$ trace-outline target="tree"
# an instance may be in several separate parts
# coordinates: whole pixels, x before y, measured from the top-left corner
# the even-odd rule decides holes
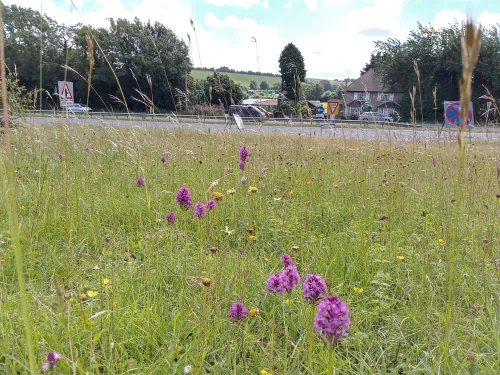
[[[242,89],[239,84],[236,83],[227,75],[214,72],[213,76],[208,76],[205,83],[205,94],[209,104],[214,105],[223,105],[227,109],[231,105],[240,103],[243,99],[244,95]]]
[[[444,100],[458,100],[459,93],[458,84],[462,74],[461,57],[461,38],[464,33],[464,24],[456,22],[438,30],[430,25],[418,25],[417,29],[411,32],[406,41],[391,39],[376,42],[375,72],[387,87],[398,87],[407,93],[415,86],[418,90],[419,84],[414,69],[414,62],[418,63],[422,101],[418,92],[415,104],[419,120],[421,115],[421,108],[424,119],[434,120],[436,107],[438,119],[442,118],[444,109],[442,105]],[[484,94],[483,85],[490,89],[494,97],[500,96],[500,29],[497,27],[483,28],[479,59],[474,72],[472,84],[472,99],[477,118],[481,105],[485,107],[485,100],[478,99]],[[411,104],[408,94],[401,106],[400,115],[405,118],[409,118]],[[434,105],[433,90],[437,87],[436,106]]]
[[[280,55],[279,62],[279,66],[282,79],[282,87],[286,97],[290,100],[299,100],[299,83],[305,81],[306,73],[305,65],[303,57],[299,49],[294,44],[290,43],[285,46]]]
[[[324,90],[322,85],[318,84],[313,85],[309,84],[305,85],[304,84],[304,89],[305,95],[308,100],[321,100],[321,96],[322,96],[325,90]]]
[[[324,91],[331,91],[332,89],[332,83],[331,85],[330,81],[326,80],[322,80],[318,83],[323,86]]]
[[[267,90],[269,89],[269,85],[266,81],[262,81],[260,84],[260,89],[263,90]]]
[[[360,75],[362,75],[369,71],[370,69],[374,69],[375,68],[376,60],[380,58],[380,52],[375,52],[377,53],[372,53],[370,57],[370,61],[367,63],[366,63],[364,68],[360,71]]]
[[[274,91],[278,91],[278,93],[281,89],[281,84],[276,82],[276,84],[275,82],[272,86],[272,88]]]
[[[257,90],[257,82],[254,80],[251,81],[249,86],[251,90]]]

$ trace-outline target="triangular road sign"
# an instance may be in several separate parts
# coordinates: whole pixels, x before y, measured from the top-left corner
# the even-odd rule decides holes
[[[73,100],[73,96],[71,91],[68,86],[68,82],[64,82],[64,85],[62,90],[61,91],[60,96],[62,100]]]

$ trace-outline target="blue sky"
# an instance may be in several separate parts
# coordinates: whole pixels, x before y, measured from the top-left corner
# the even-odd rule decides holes
[[[96,26],[105,26],[109,17],[160,21],[187,41],[187,32],[192,36],[195,66],[200,66],[200,60],[196,51],[200,47],[201,65],[208,67],[228,66],[235,69],[277,72],[279,53],[288,42],[294,42],[303,52],[309,77],[324,78],[335,78],[356,77],[373,50],[373,41],[390,37],[405,39],[409,32],[416,27],[417,22],[442,26],[456,19],[463,20],[467,11],[485,25],[500,23],[500,0],[495,0],[72,0],[86,23]],[[3,0],[7,4],[15,4],[38,9],[42,6],[43,12],[62,23],[71,24],[82,21],[69,0]],[[190,18],[194,19],[199,46],[189,24]],[[258,40],[259,66],[257,62],[255,44],[250,42],[252,36]]]

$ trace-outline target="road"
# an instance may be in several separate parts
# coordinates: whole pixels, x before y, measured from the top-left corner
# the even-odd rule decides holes
[[[255,125],[245,125],[244,133],[253,133],[331,137],[371,140],[386,140],[411,141],[415,138],[421,140],[451,140],[455,141],[457,136],[456,131],[446,129],[441,132],[434,130],[415,130],[404,128],[357,128],[349,127],[345,128],[326,126],[321,127],[289,126],[281,125],[274,126],[268,125],[263,126]],[[152,121],[96,119],[65,118],[65,124],[72,125],[78,125],[85,124],[91,126],[114,126],[171,129],[185,129],[199,131],[239,131],[234,124],[230,127],[223,124],[196,122],[184,122]],[[465,136],[472,141],[500,142],[500,132],[484,132],[473,131]],[[36,124],[56,124],[61,122],[61,118],[45,117],[34,117],[30,120]]]

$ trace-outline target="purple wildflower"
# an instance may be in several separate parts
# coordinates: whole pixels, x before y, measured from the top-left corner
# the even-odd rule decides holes
[[[85,147],[85,152],[88,153],[90,153],[90,147],[88,146]]]
[[[145,181],[144,176],[139,176],[137,179],[137,186],[142,187],[145,185]]]
[[[59,152],[58,157],[61,161],[64,157],[64,154],[61,152]]]
[[[162,156],[161,161],[164,165],[166,163],[166,159],[167,158],[163,157]]]
[[[182,186],[179,190],[177,194],[177,198],[176,199],[181,208],[186,210],[190,208],[192,205],[192,198],[189,190],[186,186]]]
[[[43,363],[42,367],[42,371],[46,371],[50,369],[51,368],[55,368],[57,364],[60,360],[62,357],[62,355],[57,352],[53,351],[55,352],[49,352],[46,358],[46,361],[48,362]]]
[[[289,254],[285,253],[282,255],[282,261],[285,268],[291,265],[293,265],[293,260]]]
[[[216,207],[216,203],[215,200],[209,200],[207,203],[207,208],[210,212],[212,210]]]
[[[324,281],[320,275],[312,274],[306,278],[303,284],[303,295],[306,300],[311,304],[315,303],[319,300],[320,296],[326,294],[326,285]]]
[[[267,293],[270,294],[282,294],[284,290],[281,280],[280,275],[278,274],[271,274],[267,281]]]
[[[350,327],[349,310],[344,302],[337,296],[328,296],[323,299],[318,306],[318,311],[315,318],[314,327],[317,333],[323,335],[327,344],[334,344],[343,336],[345,336],[346,332]]]
[[[300,276],[296,266],[294,265],[288,265],[282,272],[280,276],[280,280],[283,287],[285,291],[289,292],[297,286],[300,282]]]
[[[196,203],[194,207],[194,216],[197,218],[201,218],[205,216],[206,214],[206,208],[204,204],[200,203]]]
[[[246,317],[247,317],[248,312],[246,307],[245,306],[242,302],[235,302],[231,307],[229,312],[227,316],[237,321]]]
[[[266,168],[263,168],[261,169],[261,173],[265,175],[267,173],[268,169],[269,168],[264,167]]]
[[[166,215],[166,220],[168,224],[172,224],[176,222],[176,214],[173,212],[171,212]]]
[[[239,168],[242,170],[246,169],[245,168],[245,163],[244,161],[240,161],[239,164]]]
[[[248,158],[249,158],[250,154],[248,150],[244,145],[240,150],[240,161],[246,163]]]

